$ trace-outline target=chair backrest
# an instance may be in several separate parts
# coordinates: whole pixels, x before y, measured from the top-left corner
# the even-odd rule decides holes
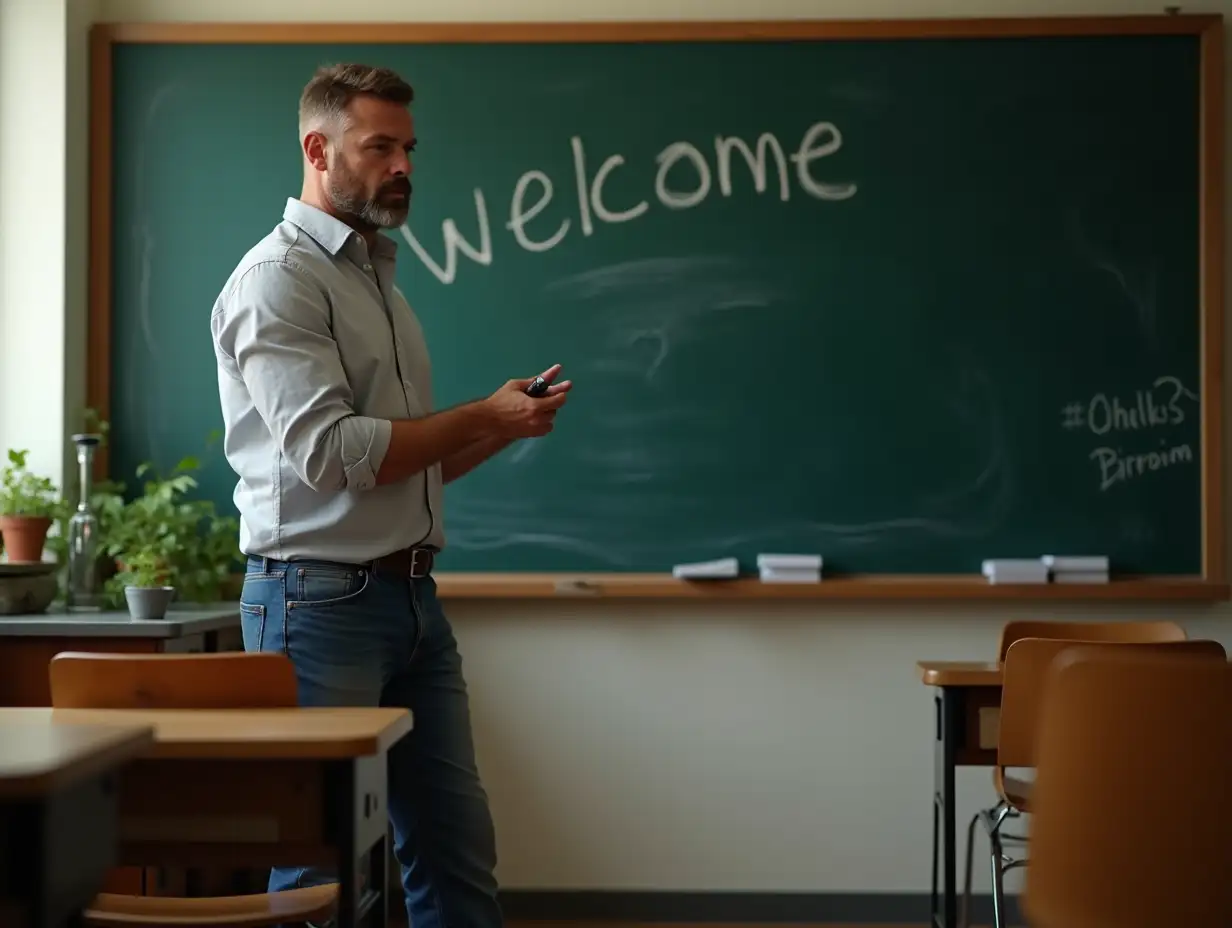
[[[1084,642],[1047,638],[1025,638],[1014,642],[1010,647],[1004,664],[998,735],[998,767],[1034,767],[1038,730],[1038,722],[1050,670],[1058,656],[1080,645],[1093,654],[1112,649],[1129,649],[1139,652],[1170,654],[1179,659],[1227,662],[1226,650],[1220,642],[1205,640],[1184,640],[1149,643],[1129,642]]]
[[[180,709],[231,708],[289,708],[297,705],[297,687],[293,663],[284,654],[264,652],[228,652],[204,654],[119,654],[76,652],[62,652],[54,656],[49,665],[52,706],[59,708],[155,708]]]
[[[1227,661],[1195,661],[1156,651],[1075,649],[1058,658],[1050,672],[1043,701],[1029,834],[1031,862],[1025,871],[1025,910],[1029,924],[1043,928],[1227,928],[1232,922],[1232,730],[1232,668]]]
[[[1050,638],[1088,641],[1129,642],[1148,643],[1186,640],[1187,636],[1183,627],[1173,621],[1083,622],[1055,622],[1032,620],[1015,620],[1006,623],[1002,629],[998,651],[998,663],[1003,664],[1009,648],[1015,641],[1025,638]]]

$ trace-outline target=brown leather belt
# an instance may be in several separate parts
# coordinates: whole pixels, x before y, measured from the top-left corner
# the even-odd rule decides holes
[[[372,561],[370,567],[374,574],[384,574],[403,579],[419,579],[427,576],[431,573],[434,562],[435,549],[424,547],[413,547],[399,550]]]

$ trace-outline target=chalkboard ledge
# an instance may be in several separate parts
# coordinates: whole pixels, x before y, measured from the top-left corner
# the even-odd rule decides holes
[[[440,598],[450,600],[502,599],[601,598],[675,600],[780,600],[909,601],[913,600],[1002,601],[1167,601],[1212,602],[1228,600],[1232,594],[1229,584],[1192,576],[1127,577],[1100,584],[991,584],[980,575],[857,575],[828,578],[808,584],[764,583],[755,578],[695,581],[674,579],[670,574],[636,573],[572,574],[472,573],[439,573],[436,578]]]

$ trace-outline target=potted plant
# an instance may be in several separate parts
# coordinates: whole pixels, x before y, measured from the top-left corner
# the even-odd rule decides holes
[[[0,478],[0,532],[9,563],[36,563],[42,561],[48,533],[55,519],[62,514],[63,507],[59,492],[51,480],[31,473],[27,465],[28,451],[9,449],[8,462]]]
[[[121,575],[128,569],[128,552],[142,550],[157,558],[158,567],[166,572],[168,582],[176,586],[180,599],[192,602],[211,602],[220,599],[224,584],[239,562],[237,518],[218,514],[212,502],[189,497],[198,486],[194,473],[201,467],[198,459],[190,456],[182,459],[168,476],[159,476],[148,463],[137,468],[137,476],[144,479],[143,492],[114,510],[108,509],[104,549],[114,560],[118,574],[105,585],[113,593],[125,585]]]
[[[175,587],[178,601],[201,603],[217,601],[225,595],[238,597],[238,588],[232,590],[243,564],[238,545],[239,523],[236,517],[219,513],[210,500],[194,499],[201,460],[187,455],[168,474],[159,474],[149,461],[135,469],[141,490],[131,497],[123,481],[95,481],[90,503],[97,520],[97,542],[100,555],[99,574],[107,604],[112,608],[122,608],[131,572],[127,560],[130,553],[145,551],[155,557],[165,585]],[[65,506],[59,535],[50,535],[47,545],[60,563],[62,575],[68,559],[67,528],[72,506]],[[83,429],[107,436],[110,425],[88,410]],[[207,449],[221,436],[215,432],[206,438]]]
[[[129,612],[132,618],[138,620],[158,620],[164,618],[176,592],[175,587],[168,584],[169,572],[161,555],[157,550],[145,548],[131,552],[126,552],[124,559],[125,569],[116,577],[123,585]]]

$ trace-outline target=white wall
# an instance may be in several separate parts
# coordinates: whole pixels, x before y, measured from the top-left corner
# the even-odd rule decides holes
[[[931,693],[918,683],[913,663],[921,658],[981,659],[991,655],[1001,623],[1011,617],[1180,616],[1194,634],[1232,643],[1227,609],[915,607],[882,608],[849,604],[687,605],[517,602],[453,606],[471,685],[481,760],[500,827],[501,878],[508,887],[854,891],[927,891],[931,814]],[[61,444],[63,383],[69,381],[68,403],[80,402],[81,385],[62,371],[67,307],[70,348],[80,338],[85,150],[64,141],[83,132],[82,83],[65,104],[61,79],[29,81],[29,74],[65,68],[65,34],[79,36],[79,10],[65,17],[66,0],[2,0],[0,22],[0,271],[0,446],[20,440],[51,462]],[[1049,0],[949,0],[770,0],[758,9],[747,0],[596,0],[526,0],[461,0],[432,4],[371,0],[346,11],[366,20],[842,17],[1159,12],[1158,3]],[[336,0],[98,0],[97,18],[111,21],[234,20],[336,21],[343,16]],[[963,770],[959,782],[963,816],[990,795],[989,774]],[[31,378],[50,402],[32,411],[22,405]],[[61,170],[66,146],[69,166],[67,259]],[[1186,10],[1232,12],[1229,4],[1207,1]],[[28,134],[46,122],[48,133],[32,145]],[[981,862],[977,886],[988,886]]]
[[[0,362],[0,451],[10,442],[31,446],[35,466],[60,478],[61,457],[58,435],[64,399],[66,180],[66,4],[44,0],[8,0],[0,5]],[[41,403],[29,402],[34,395],[43,398]]]
[[[32,468],[61,482],[65,473],[72,474],[72,453],[64,436],[75,430],[84,397],[87,218],[87,30],[95,10],[93,0],[0,0],[0,455],[10,448],[29,448]]]

